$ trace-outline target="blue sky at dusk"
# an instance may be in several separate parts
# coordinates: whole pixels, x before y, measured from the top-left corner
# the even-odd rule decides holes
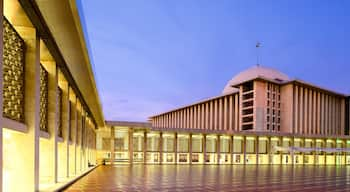
[[[255,45],[258,39],[262,44],[261,53],[262,65],[274,68],[283,72],[292,78],[298,78],[341,93],[350,94],[350,1],[342,0],[311,0],[307,1],[297,0],[270,1],[234,0],[178,0],[174,1],[164,0],[122,0],[97,1],[93,0],[81,0],[79,8],[83,12],[85,33],[90,45],[90,52],[94,67],[99,92],[103,107],[105,119],[112,120],[145,121],[149,116],[206,98],[219,95],[227,82],[237,73],[256,64],[256,51]]]

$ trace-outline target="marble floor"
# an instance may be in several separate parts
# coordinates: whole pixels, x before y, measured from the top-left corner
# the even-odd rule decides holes
[[[257,166],[251,165],[176,165],[117,165],[113,166],[99,166],[93,171],[70,186],[66,191],[71,192],[116,191],[220,191],[274,191],[278,192],[289,191],[308,191],[312,192],[321,191],[350,191],[350,166],[310,166],[266,165],[261,165]]]

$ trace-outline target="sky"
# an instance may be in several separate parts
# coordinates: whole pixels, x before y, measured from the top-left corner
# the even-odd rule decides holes
[[[350,1],[342,0],[266,0],[262,1],[244,0],[137,0],[82,0],[78,6],[82,19],[85,36],[89,43],[89,50],[104,114],[106,120],[137,121],[147,121],[150,116],[207,98],[220,95],[227,82],[239,72],[257,64],[256,41],[262,42],[259,52],[261,65],[280,70],[291,78],[297,78],[331,90],[350,95]]]

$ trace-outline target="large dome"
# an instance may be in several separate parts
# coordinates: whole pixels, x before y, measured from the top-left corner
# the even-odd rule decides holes
[[[236,91],[238,90],[232,86],[234,86],[246,81],[254,79],[259,77],[272,80],[284,81],[288,81],[289,77],[283,73],[271,68],[265,67],[258,65],[255,66],[250,68],[246,70],[241,72],[237,75],[232,78],[226,85],[222,93],[224,94],[228,94]]]

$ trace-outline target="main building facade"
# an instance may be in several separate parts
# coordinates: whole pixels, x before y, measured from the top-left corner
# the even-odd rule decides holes
[[[150,117],[150,124],[119,122],[107,122],[107,126],[111,128],[111,132],[98,135],[98,145],[104,158],[110,159],[114,162],[170,164],[310,164],[314,165],[331,164],[350,164],[349,114],[349,97],[300,80],[292,80],[286,75],[273,69],[257,65],[236,75],[227,83],[221,95]],[[111,147],[109,138],[112,138]]]

